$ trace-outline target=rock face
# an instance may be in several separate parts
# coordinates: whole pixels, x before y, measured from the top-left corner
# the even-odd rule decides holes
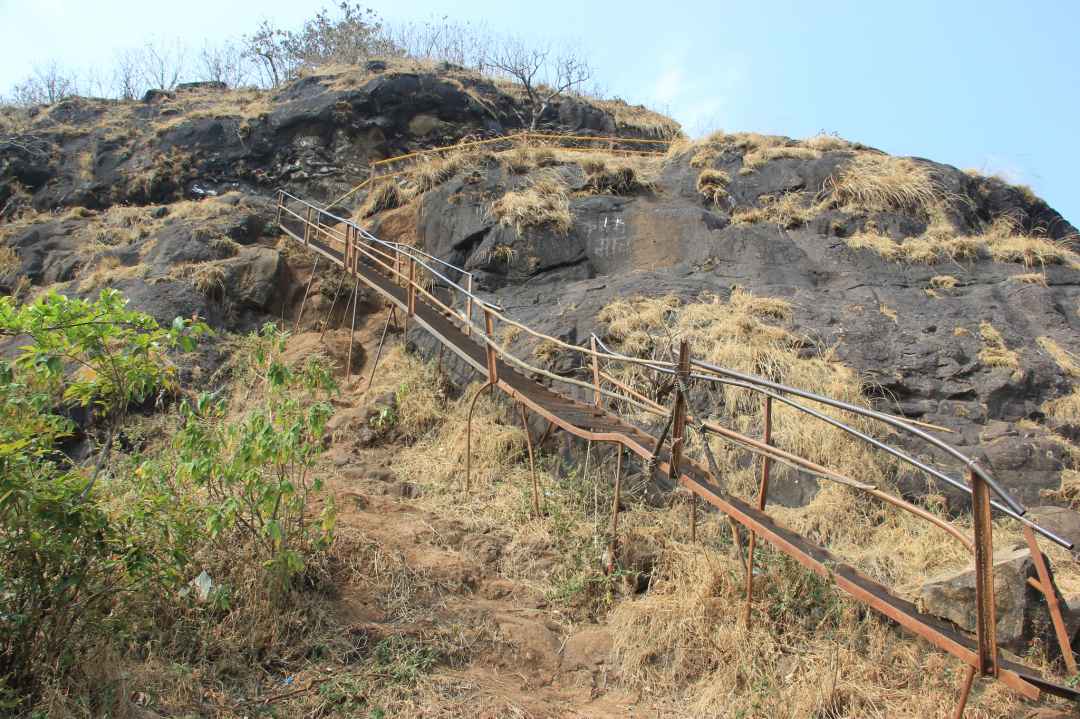
[[[1001,645],[1020,650],[1032,637],[1045,637],[1053,645],[1053,634],[1045,600],[1039,592],[1027,584],[1027,578],[1037,578],[1037,573],[1029,550],[1024,548],[995,552],[993,566],[998,638]],[[930,579],[923,586],[919,597],[922,610],[950,621],[968,632],[974,632],[976,620],[975,603],[975,573],[973,568]],[[1066,605],[1058,596],[1062,606]]]
[[[598,312],[618,298],[671,295],[692,302],[707,294],[726,302],[734,287],[791,303],[784,329],[807,338],[805,353],[826,354],[856,371],[879,408],[949,428],[944,438],[976,457],[1026,504],[1042,504],[1045,491],[1058,489],[1080,437],[1080,423],[1066,417],[1047,417],[1046,404],[1073,391],[1073,378],[1046,349],[1049,340],[1066,353],[1080,354],[1080,270],[1031,256],[1002,261],[979,253],[934,261],[898,260],[850,242],[870,230],[905,245],[929,235],[941,218],[904,206],[853,210],[850,202],[821,202],[856,155],[882,157],[878,152],[838,141],[810,144],[750,136],[717,145],[710,155],[677,147],[653,164],[649,182],[618,191],[594,187],[584,161],[557,157],[522,170],[492,157],[458,172],[400,207],[365,220],[373,231],[387,239],[419,244],[437,256],[475,272],[480,288],[519,320],[571,343],[608,331]],[[31,284],[83,295],[114,285],[159,319],[198,313],[220,327],[243,329],[297,310],[311,259],[281,252],[274,231],[273,193],[279,186],[315,202],[334,200],[367,174],[370,162],[407,151],[521,129],[521,95],[454,67],[424,71],[376,60],[363,68],[317,72],[270,93],[224,91],[212,86],[187,87],[132,103],[73,98],[30,113],[1,114],[0,158],[0,248],[14,251],[19,269],[0,276],[0,288],[24,276]],[[958,200],[943,211],[956,235],[977,235],[999,218],[1011,219],[1018,231],[1070,245],[1076,229],[1029,191],[918,158],[906,161],[931,175],[937,192]],[[678,129],[655,118],[638,125],[627,119],[641,110],[568,98],[551,106],[542,124],[559,131],[644,137]],[[566,189],[570,229],[500,224],[491,207],[509,192],[527,189],[543,176],[554,176]],[[1016,368],[984,361],[981,323],[990,323],[1017,360]],[[776,499],[800,505],[815,496],[814,479],[777,478]],[[333,304],[335,278],[322,275],[314,281],[305,327]],[[556,352],[546,359],[555,372],[590,379],[578,360]],[[903,472],[895,479],[910,496],[943,489]],[[722,178],[722,191],[703,194],[699,186],[705,171]],[[799,212],[784,215],[782,201],[802,197]],[[508,344],[518,354],[537,350],[519,337]],[[424,350],[431,341],[415,331],[409,338]],[[472,373],[446,362],[463,383]],[[946,491],[948,501],[962,507],[964,496]]]
[[[584,342],[593,331],[604,337],[607,327],[596,319],[601,308],[620,298],[673,295],[689,303],[708,293],[725,302],[736,285],[756,296],[781,298],[791,304],[793,315],[786,327],[857,371],[882,410],[950,428],[942,438],[975,457],[1025,504],[1043,504],[1043,493],[1060,487],[1062,470],[1070,467],[1071,424],[1045,416],[1045,403],[1071,391],[1073,381],[1041,344],[1048,339],[1071,354],[1080,353],[1080,269],[1071,263],[1003,261],[984,254],[934,261],[902,261],[847,243],[852,236],[874,230],[899,243],[914,240],[931,228],[932,220],[911,210],[860,210],[818,202],[855,152],[848,146],[795,157],[780,157],[746,172],[746,150],[725,151],[704,166],[689,153],[673,154],[661,162],[651,187],[621,195],[588,192],[580,166],[570,161],[515,175],[495,161],[461,174],[421,196],[414,239],[433,254],[472,271],[495,302],[511,309],[514,318],[568,342]],[[911,160],[965,200],[950,220],[955,236],[978,235],[999,214],[1026,218],[1019,232],[1058,238],[1064,246],[1073,246],[1075,229],[1042,201],[992,178],[977,178],[943,164]],[[491,210],[495,200],[554,172],[566,186],[574,225],[563,235],[541,226],[516,230],[498,223]],[[1016,369],[984,362],[983,322],[992,326],[1019,361]],[[700,174],[711,167],[728,177],[722,203],[703,198],[696,185]],[[967,503],[964,495],[915,477],[897,478],[905,493],[943,492],[958,509]],[[779,197],[801,197],[809,213],[794,218],[767,212]],[[784,502],[802,504],[814,495],[815,482],[806,480]],[[589,369],[573,362],[556,370],[589,382]],[[522,357],[535,350],[524,336],[509,345]]]

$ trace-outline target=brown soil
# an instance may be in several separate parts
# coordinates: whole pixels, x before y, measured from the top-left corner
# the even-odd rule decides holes
[[[363,392],[371,361],[355,371],[353,380],[345,380],[330,429],[332,444],[326,456],[329,483],[338,511],[338,555],[349,555],[341,546],[378,547],[378,556],[391,559],[402,579],[392,582],[409,607],[389,610],[383,583],[367,576],[387,568],[368,565],[339,582],[334,608],[343,631],[381,641],[396,636],[446,644],[449,631],[455,633],[456,661],[441,662],[418,683],[405,715],[396,709],[387,715],[506,717],[606,717],[678,715],[661,703],[614,686],[614,668],[608,664],[613,635],[601,624],[574,624],[536,590],[498,572],[498,559],[510,537],[471,531],[462,523],[417,506],[418,486],[394,473],[395,457],[402,447],[394,441],[372,443],[359,439],[379,395],[379,380],[370,397]],[[296,358],[319,349],[337,357],[347,342],[347,333],[330,331],[321,342],[315,332],[292,337],[288,353]],[[373,359],[385,313],[369,316],[356,340]],[[393,372],[393,368],[380,367],[379,373]]]

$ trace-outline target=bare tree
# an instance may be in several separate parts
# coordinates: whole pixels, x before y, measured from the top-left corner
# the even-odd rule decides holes
[[[31,76],[21,83],[15,85],[12,90],[12,100],[14,104],[26,106],[45,104],[51,104],[76,94],[78,90],[78,83],[75,75],[63,71],[56,62],[51,62],[47,65],[35,67]]]
[[[508,76],[522,85],[529,105],[530,115],[528,127],[535,130],[539,121],[552,102],[566,93],[583,85],[591,76],[590,66],[578,53],[568,50],[557,53],[549,46],[529,44],[518,38],[511,38],[504,41],[492,56],[490,63],[494,69]]]
[[[295,64],[286,46],[288,32],[271,26],[268,21],[264,21],[255,32],[243,38],[244,52],[247,57],[255,61],[261,76],[263,86],[276,87],[291,77],[295,70]]]
[[[409,57],[435,61],[443,61],[484,72],[488,69],[487,65],[496,35],[486,25],[455,21],[445,15],[420,22],[411,22],[395,26],[388,26],[385,30],[386,36],[400,52]]]
[[[144,81],[152,87],[167,90],[173,89],[185,73],[186,49],[181,40],[177,39],[171,43],[163,42],[149,42],[141,49],[142,72]]]
[[[133,100],[140,96],[146,88],[143,78],[141,52],[137,50],[125,50],[118,53],[114,62],[112,80],[112,91],[114,96],[126,100]]]
[[[198,71],[200,79],[222,83],[231,88],[239,87],[247,83],[251,68],[242,48],[231,41],[218,45],[204,44],[198,56]]]

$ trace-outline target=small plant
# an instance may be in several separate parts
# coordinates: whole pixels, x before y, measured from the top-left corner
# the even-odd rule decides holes
[[[260,334],[251,338],[241,354],[241,380],[263,386],[267,397],[265,406],[250,411],[238,419],[227,419],[227,404],[204,393],[192,402],[185,402],[181,409],[182,426],[174,438],[175,456],[169,458],[179,482],[193,484],[207,493],[206,525],[211,537],[238,536],[243,546],[250,546],[268,570],[271,584],[282,592],[305,567],[305,555],[331,542],[335,515],[332,501],[327,503],[319,521],[310,521],[305,511],[310,495],[323,492],[323,482],[314,472],[315,461],[322,452],[326,424],[334,410],[325,399],[334,388],[328,366],[314,357],[298,370],[281,361],[286,335],[267,323]]]

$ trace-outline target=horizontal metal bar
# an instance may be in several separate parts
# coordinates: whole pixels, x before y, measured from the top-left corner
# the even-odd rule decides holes
[[[971,458],[967,456],[947,443],[899,419],[887,414],[786,385],[745,373],[740,372],[697,360],[692,360],[693,364],[706,370],[751,383],[769,387],[776,390],[826,404],[847,411],[876,419],[913,435],[934,446],[970,467],[1013,511],[1022,516],[1027,510],[1007,492]]]

